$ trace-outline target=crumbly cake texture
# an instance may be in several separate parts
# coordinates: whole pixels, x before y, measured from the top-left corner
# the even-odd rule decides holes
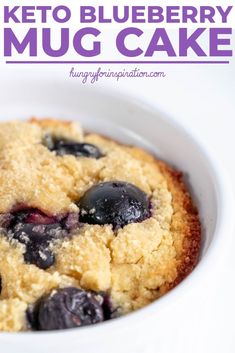
[[[29,304],[33,304],[40,298],[54,289],[72,286],[98,292],[105,291],[109,292],[114,305],[119,308],[120,313],[126,313],[146,305],[166,293],[192,271],[197,261],[200,247],[200,224],[198,214],[182,179],[182,174],[174,170],[165,163],[156,159],[141,149],[120,144],[95,134],[85,134],[77,123],[65,122],[49,119],[39,120],[33,119],[29,122],[14,122],[1,123],[0,134],[0,213],[2,217],[21,205],[38,209],[49,215],[65,214],[71,212],[79,212],[77,202],[90,187],[98,183],[113,180],[119,180],[134,184],[146,193],[151,199],[151,217],[140,223],[131,223],[115,231],[111,225],[94,225],[86,224],[76,230],[70,238],[58,241],[53,245],[56,259],[55,264],[46,271],[24,261],[25,246],[15,241],[11,241],[4,235],[4,230],[0,231],[0,268],[1,284],[0,307],[0,331],[19,331],[27,329],[26,310]],[[71,155],[58,156],[42,144],[46,134],[92,144],[98,146],[104,156],[100,159],[88,158],[77,158]]]

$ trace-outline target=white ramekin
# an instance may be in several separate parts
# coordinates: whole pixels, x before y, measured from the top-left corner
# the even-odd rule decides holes
[[[81,121],[87,130],[93,130],[121,141],[142,146],[184,171],[196,202],[199,208],[203,227],[203,240],[200,261],[193,273],[172,291],[157,301],[138,311],[121,318],[104,323],[96,326],[55,332],[23,333],[0,333],[0,351],[6,353],[50,353],[73,353],[144,352],[144,348],[150,340],[156,341],[156,350],[163,340],[170,336],[168,323],[177,315],[184,310],[184,300],[191,301],[195,305],[196,295],[201,287],[206,285],[211,277],[216,274],[222,257],[226,255],[226,251],[233,229],[233,202],[231,190],[228,179],[223,170],[213,158],[206,144],[199,142],[199,138],[185,131],[176,121],[169,118],[163,113],[154,108],[132,98],[123,96],[114,91],[110,92],[98,89],[82,87],[76,83],[57,79],[30,79],[26,74],[14,82],[3,77],[0,83],[0,120],[27,118],[34,115],[41,117],[49,116],[64,119]]]

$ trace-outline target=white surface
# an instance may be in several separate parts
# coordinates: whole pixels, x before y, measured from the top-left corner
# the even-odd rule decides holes
[[[97,85],[101,87],[111,85],[118,91],[126,92],[142,100],[149,101],[162,110],[167,112],[190,129],[203,140],[226,167],[233,181],[235,177],[234,151],[235,147],[235,60],[232,58],[230,66],[198,66],[194,65],[186,66],[158,66],[159,71],[165,70],[168,76],[164,79],[143,79],[133,80],[123,79],[117,83],[103,80]],[[184,310],[175,310],[173,315],[167,323],[163,322],[161,332],[163,336],[158,340],[156,331],[156,340],[142,347],[140,343],[139,349],[140,353],[179,353],[218,352],[229,353],[235,351],[235,330],[234,326],[235,308],[234,302],[235,294],[235,284],[234,280],[235,262],[234,252],[235,244],[235,234],[230,246],[223,255],[223,261],[216,277],[212,278],[202,285],[195,294],[194,305],[185,298],[184,303]],[[36,69],[51,78],[59,76],[67,80],[70,65],[54,67],[33,67],[27,66],[27,72],[36,75]],[[4,71],[8,73],[10,79],[14,77],[16,83],[19,67],[4,67]],[[148,334],[144,330],[136,336]],[[92,66],[83,66],[83,70],[92,68]],[[115,341],[114,346],[119,345]]]

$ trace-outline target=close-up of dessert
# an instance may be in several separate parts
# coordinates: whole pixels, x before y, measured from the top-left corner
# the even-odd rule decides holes
[[[0,331],[35,331],[67,329],[96,324],[122,316],[152,303],[180,283],[196,266],[200,251],[201,229],[198,211],[184,182],[183,174],[166,163],[140,148],[122,144],[99,134],[85,132],[77,122],[33,118],[28,121],[0,122]]]

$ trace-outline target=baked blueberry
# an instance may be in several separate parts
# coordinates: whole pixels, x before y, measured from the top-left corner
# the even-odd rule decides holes
[[[25,245],[25,249],[24,258],[27,263],[33,264],[42,269],[46,269],[53,265],[55,258],[51,249],[51,245],[54,240],[67,236],[68,233],[71,227],[75,225],[75,216],[70,215],[61,219],[57,219],[54,217],[47,216],[38,210],[26,210],[17,212],[11,215],[11,220],[9,223],[7,228],[9,237],[16,240]]]
[[[79,220],[83,223],[104,225],[105,224],[111,224],[115,227],[122,227],[130,223],[140,222],[151,216],[150,215],[150,204],[148,196],[144,192],[134,185],[130,183],[118,181],[113,181],[109,182],[106,182],[95,185],[88,190],[79,201],[78,205],[80,209],[80,215]]]
[[[100,295],[73,287],[67,287],[69,288],[58,289],[58,290],[43,298],[36,304],[33,311],[28,311],[28,318],[32,328],[36,330],[55,330],[72,328],[94,324],[104,321],[104,316],[102,304],[103,304],[103,297]]]
[[[33,264],[42,269],[46,269],[53,265],[55,261],[55,258],[53,253],[50,249],[50,243],[48,242],[41,242],[40,244],[32,242],[31,242],[27,245],[26,246],[26,250],[24,254],[24,258],[27,263]]]
[[[103,306],[104,319],[105,321],[119,317],[119,313],[118,309],[119,309],[118,307],[114,307],[114,306],[111,299],[110,295],[106,292],[100,292],[99,294],[103,297],[103,301],[102,308]]]
[[[85,157],[98,159],[102,157],[102,154],[100,150],[95,145],[86,143],[79,143],[71,140],[61,139],[53,139],[52,137],[48,136],[47,136],[45,140],[48,148],[52,151],[55,151],[57,155],[62,156],[70,154],[75,156],[76,157]]]

